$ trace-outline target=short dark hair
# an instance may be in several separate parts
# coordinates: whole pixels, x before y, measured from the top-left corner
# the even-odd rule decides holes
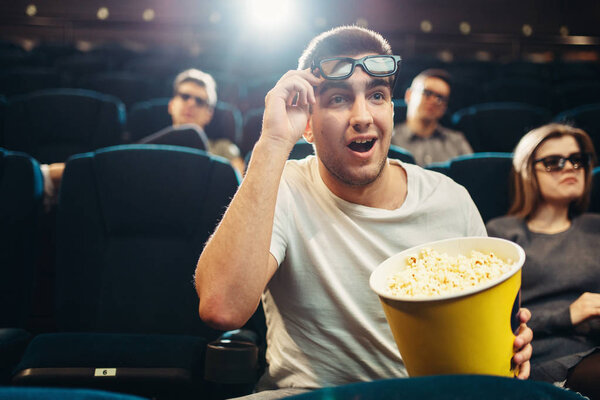
[[[373,53],[383,55],[391,55],[392,51],[391,47],[386,39],[378,33],[368,29],[357,26],[341,26],[322,33],[312,40],[299,58],[298,69],[301,70],[309,68],[313,62],[317,63],[326,58],[347,55],[351,56],[366,53]]]
[[[430,68],[423,71],[413,78],[411,85],[411,87],[420,81],[424,81],[427,78],[437,78],[442,80],[447,83],[450,88],[452,88],[452,75],[448,72],[446,70],[434,68]]]

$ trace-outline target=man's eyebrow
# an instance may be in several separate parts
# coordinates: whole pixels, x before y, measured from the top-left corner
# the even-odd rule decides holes
[[[375,79],[370,80],[367,86],[367,90],[370,90],[376,87],[383,86],[389,87],[391,90],[391,82],[389,79],[377,78]]]
[[[318,88],[318,95],[322,94],[326,91],[331,89],[335,89],[350,90],[352,89],[351,85],[346,82],[348,81],[342,80],[338,81],[326,81],[321,84]]]

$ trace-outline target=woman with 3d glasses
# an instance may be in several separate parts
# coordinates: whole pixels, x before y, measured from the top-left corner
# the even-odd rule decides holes
[[[566,125],[550,124],[530,131],[519,142],[514,152],[512,178],[513,201],[507,216],[494,219],[487,223],[488,234],[516,242],[526,250],[526,261],[522,271],[522,306],[531,309],[532,317],[529,323],[534,332],[531,378],[560,384],[584,394],[593,399],[600,399],[600,280],[600,214],[585,213],[590,199],[592,168],[596,159],[592,142],[584,131]]]

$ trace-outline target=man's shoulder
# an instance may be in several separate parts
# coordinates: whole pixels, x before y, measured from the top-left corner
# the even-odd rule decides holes
[[[282,177],[284,181],[292,182],[302,180],[311,180],[317,167],[317,163],[316,156],[310,155],[303,159],[295,159],[287,160],[284,169]]]
[[[424,168],[414,164],[403,163],[402,165],[406,168],[408,179],[413,181],[409,184],[423,194],[443,193],[445,195],[451,196],[457,193],[467,193],[465,188],[446,175],[442,173]]]

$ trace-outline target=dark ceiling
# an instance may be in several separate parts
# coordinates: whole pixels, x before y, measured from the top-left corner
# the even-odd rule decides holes
[[[482,55],[497,59],[522,58],[530,54],[549,52],[554,54],[581,53],[597,53],[600,45],[600,0],[373,0],[369,1],[349,0],[291,0],[296,9],[292,19],[286,23],[287,30],[260,36],[257,28],[247,27],[252,18],[244,5],[251,0],[42,0],[3,0],[0,4],[0,38],[29,44],[46,41],[81,42],[92,46],[98,43],[116,42],[139,48],[166,46],[181,47],[197,53],[228,51],[258,54],[297,54],[313,35],[333,26],[357,23],[365,25],[384,34],[397,52],[410,56],[423,55],[472,58]],[[98,20],[97,15],[100,7],[106,7],[109,15],[105,20]],[[142,16],[147,9],[152,9],[152,21],[144,21]],[[35,16],[28,16],[25,10],[35,4]]]

